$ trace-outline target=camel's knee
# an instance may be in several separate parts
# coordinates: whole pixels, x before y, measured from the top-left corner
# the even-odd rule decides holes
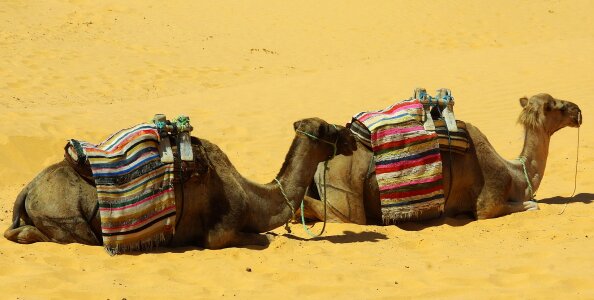
[[[304,206],[303,204],[304,209],[303,212],[300,208],[296,211],[295,218],[300,219],[302,214],[305,219],[319,219],[318,215],[316,212],[315,208],[316,202],[321,202],[308,196],[305,196],[303,202],[304,200]]]
[[[235,237],[234,231],[226,230],[210,230],[206,236],[204,244],[205,248],[212,249],[221,249],[227,247],[232,244]]]
[[[494,218],[518,212],[533,210],[538,210],[538,204],[534,201],[527,201],[523,202],[507,202],[500,205],[493,205],[487,208],[477,210],[477,219],[483,219]]]
[[[488,203],[490,204],[486,206],[484,202],[483,205],[479,205],[477,208],[476,213],[476,218],[480,220],[485,219],[495,218],[506,214],[506,210],[503,204],[492,203]]]
[[[306,196],[304,199],[306,210],[304,214],[305,218],[313,219],[335,223],[348,223],[365,224],[366,222],[364,211],[355,211],[355,213],[351,213],[349,205],[343,206],[339,205],[335,206],[329,203],[325,205],[323,201],[311,198]]]
[[[51,240],[44,234],[35,227],[30,225],[27,225],[19,227],[13,229],[9,228],[4,233],[5,238],[14,242],[24,244],[28,244],[38,242],[50,242]]]

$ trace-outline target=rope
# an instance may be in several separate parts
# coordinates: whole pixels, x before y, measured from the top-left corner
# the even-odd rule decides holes
[[[285,231],[286,229],[288,233],[291,233],[291,230],[289,226],[289,221],[294,218],[295,212],[294,206],[291,204],[280,182],[277,178],[273,179],[275,180],[280,189],[281,193],[283,196],[292,213],[290,218],[287,221],[285,227]]]
[[[574,188],[572,193],[570,197],[568,198],[570,198],[574,197],[577,187],[577,178],[578,166],[579,154],[580,134],[580,127],[578,127],[577,145],[576,154],[575,174],[574,177]],[[568,204],[568,201],[566,201],[562,210],[558,215],[559,215],[563,214]]]
[[[453,168],[451,140],[451,135],[449,129],[445,123],[445,126],[448,137],[448,146],[449,170],[449,179],[450,177],[448,188],[448,193],[444,200],[444,211],[442,212],[442,216],[445,212],[445,208],[450,196],[452,192],[451,187],[452,189],[453,181]],[[446,105],[451,98],[452,98],[451,95],[444,95],[442,98],[446,101]],[[442,111],[439,106],[439,104],[437,104],[437,108],[440,115],[444,120],[444,124],[445,122],[445,118],[443,115]],[[455,119],[454,122],[456,121]]]
[[[327,207],[326,188],[327,190],[326,181],[326,174],[328,161],[324,161],[323,185],[322,183],[323,188],[323,192],[324,212],[324,219],[323,226],[319,234],[316,234],[310,231],[308,227],[307,227],[305,223],[304,213],[304,201],[301,202],[301,216],[302,226],[307,234],[311,237],[314,238],[321,236],[324,233],[326,225],[327,215]]]
[[[178,162],[180,167],[179,170],[181,193],[181,202],[180,207],[179,218],[178,220],[176,215],[176,220],[175,231],[178,231],[179,224],[180,224],[183,217],[184,209],[185,196],[184,189],[184,182],[183,163],[181,159],[181,152],[180,148],[181,143],[181,139],[177,138],[177,152],[174,158],[174,163],[175,165],[175,160],[176,158]],[[168,138],[170,137],[165,137]]]
[[[368,167],[365,179],[371,178],[370,177],[372,173],[372,166],[373,168],[375,164],[375,160],[373,155],[372,154]],[[375,173],[375,170],[374,171]]]
[[[324,163],[323,184],[322,182],[323,190],[323,195],[322,200],[324,204],[324,217],[323,226],[319,234],[315,234],[311,232],[305,223],[304,212],[304,201],[301,202],[301,219],[303,228],[310,237],[315,238],[320,236],[324,233],[327,221],[327,201],[326,192],[327,188],[326,183],[326,173],[328,169],[328,162],[335,157],[337,152],[337,148],[338,136],[334,143],[329,142],[311,134],[297,129],[296,132],[301,133],[316,140],[318,140],[333,146],[333,153],[331,157],[327,160]],[[332,124],[333,127],[338,131],[337,125]]]
[[[324,184],[323,182],[324,190],[324,221],[322,229],[319,235],[314,234],[306,227],[303,213],[304,209],[304,204],[302,199],[301,203],[301,217],[303,226],[306,232],[312,237],[317,237],[321,236],[324,232],[326,225],[327,214],[326,199],[326,187],[325,180],[328,161],[335,157],[337,152],[337,147],[338,137],[337,135],[337,140],[333,143],[326,141],[307,132],[302,131],[297,129],[296,132],[300,133],[317,140],[324,142],[333,146],[333,154],[329,159],[325,161],[324,168]],[[292,233],[289,224],[290,220],[294,218],[295,212],[294,207],[289,200],[278,178],[274,179],[278,186],[287,204],[291,210],[292,216],[286,221],[285,229],[288,233]],[[337,131],[336,125],[332,124]]]
[[[529,196],[530,194],[531,198],[529,201],[534,201],[535,195],[533,192],[533,190],[531,182],[528,176],[527,169],[525,163],[527,158],[522,156],[516,159],[522,164],[524,176],[528,186],[529,192]]]

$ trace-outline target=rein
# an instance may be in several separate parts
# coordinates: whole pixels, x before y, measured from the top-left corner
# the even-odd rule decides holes
[[[579,156],[580,134],[580,127],[578,127],[576,154],[575,170],[574,177],[574,188],[572,194],[568,197],[570,198],[574,197],[577,187],[577,178],[578,168]],[[522,164],[524,175],[528,185],[529,192],[531,196],[530,201],[535,201],[535,192],[533,195],[533,189],[527,173],[525,162],[527,158],[522,156],[516,159]],[[562,210],[558,215],[563,214],[569,202],[565,202],[564,206]]]
[[[306,132],[300,130],[296,130],[296,132],[301,133],[316,140],[324,142],[333,146],[333,152],[332,156],[327,159],[324,163],[324,170],[322,180],[323,191],[323,195],[322,200],[324,204],[324,219],[323,226],[319,234],[315,234],[311,232],[305,223],[304,212],[304,201],[301,202],[301,219],[303,228],[310,237],[315,238],[320,236],[324,233],[327,221],[327,197],[326,190],[327,192],[326,179],[326,175],[328,168],[328,162],[335,157],[337,152],[337,148],[338,136],[334,143],[329,142]],[[338,130],[334,124],[332,124],[335,129]]]
[[[580,134],[580,127],[578,127],[577,145],[576,152],[575,174],[574,177],[574,188],[570,198],[574,196],[576,191],[577,185],[577,176],[578,168],[579,154]],[[565,202],[564,206],[561,212],[557,214],[559,215],[563,214],[568,204],[568,202]]]
[[[300,209],[301,207],[301,215],[302,225],[305,231],[313,238],[321,236],[325,230],[327,218],[327,210],[326,187],[326,172],[328,169],[328,161],[335,157],[337,153],[337,145],[339,136],[334,143],[327,141],[307,132],[296,129],[296,132],[304,135],[311,138],[328,144],[333,146],[333,154],[324,162],[323,187],[323,192],[324,212],[324,219],[323,226],[319,234],[315,234],[311,232],[305,223],[304,214],[304,202],[302,198]],[[293,218],[295,214],[295,210],[293,206],[289,200],[278,178],[275,178],[275,183],[279,186],[281,193],[290,209],[291,209],[292,215],[287,221],[285,227],[287,232],[291,233],[289,226],[289,221]],[[336,125],[332,124],[337,131]]]

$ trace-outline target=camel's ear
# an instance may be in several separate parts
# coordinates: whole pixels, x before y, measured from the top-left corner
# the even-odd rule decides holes
[[[527,97],[523,97],[519,99],[520,104],[522,107],[526,107],[526,106],[528,103],[528,99]]]
[[[293,126],[295,131],[298,129],[301,124],[301,121],[297,121],[295,122],[294,122]]]

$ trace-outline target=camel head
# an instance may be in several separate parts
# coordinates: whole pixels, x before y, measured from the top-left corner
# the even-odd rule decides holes
[[[582,117],[580,108],[575,104],[568,101],[556,99],[550,95],[545,93],[541,93],[528,98],[524,97],[520,98],[520,103],[523,108],[523,110],[519,117],[518,122],[528,128],[537,129],[541,129],[551,135],[558,130],[567,126],[572,127],[579,127],[582,122]]]
[[[356,140],[352,135],[350,130],[343,126],[330,124],[319,118],[309,118],[294,122],[294,128],[297,133],[303,134],[313,141],[327,148],[328,154],[327,156],[332,156],[334,149],[333,145],[336,144],[336,155],[341,155],[350,156],[357,148]]]

